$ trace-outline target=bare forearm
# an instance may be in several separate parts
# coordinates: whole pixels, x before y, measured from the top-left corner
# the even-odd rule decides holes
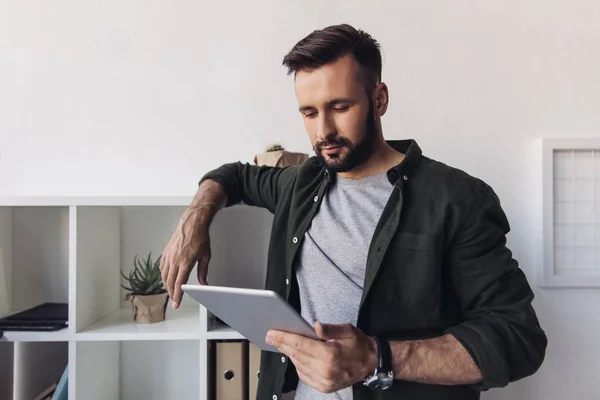
[[[394,374],[396,379],[443,385],[457,385],[477,383],[482,380],[481,372],[464,347],[451,335],[446,335],[431,339],[396,342],[391,342],[393,360]]]
[[[227,196],[222,186],[213,180],[207,179],[200,185],[192,201],[182,217],[183,220],[195,221],[194,226],[200,227],[201,226],[208,227],[217,213],[219,211],[227,204]]]

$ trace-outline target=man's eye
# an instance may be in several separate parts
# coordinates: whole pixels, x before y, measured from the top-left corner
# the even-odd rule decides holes
[[[315,116],[316,116],[317,113],[315,112],[310,112],[312,113],[307,113],[303,115],[307,118],[311,118]]]
[[[338,107],[332,109],[334,110],[337,111],[346,111],[349,107],[350,106],[346,106],[342,107]]]

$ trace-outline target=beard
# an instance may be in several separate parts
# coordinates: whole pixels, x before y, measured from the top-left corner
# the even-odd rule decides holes
[[[359,141],[355,143],[345,137],[339,136],[335,133],[314,144],[314,150],[321,165],[330,171],[336,173],[343,173],[357,168],[371,156],[377,133],[376,130],[376,123],[373,104],[370,104],[369,112],[365,120],[364,133]],[[342,147],[339,153],[326,156],[323,154],[322,147],[338,146]],[[342,154],[345,147],[346,153]]]

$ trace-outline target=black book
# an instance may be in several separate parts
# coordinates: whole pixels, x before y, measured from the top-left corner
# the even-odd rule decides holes
[[[0,330],[7,331],[58,331],[68,326],[68,304],[64,303],[52,303],[48,302],[28,309],[0,319]]]

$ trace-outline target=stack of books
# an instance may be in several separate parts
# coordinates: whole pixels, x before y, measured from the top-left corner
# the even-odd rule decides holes
[[[17,313],[8,316],[0,319],[0,331],[55,331],[63,329],[68,326],[68,304],[64,303],[53,303],[47,302]]]

